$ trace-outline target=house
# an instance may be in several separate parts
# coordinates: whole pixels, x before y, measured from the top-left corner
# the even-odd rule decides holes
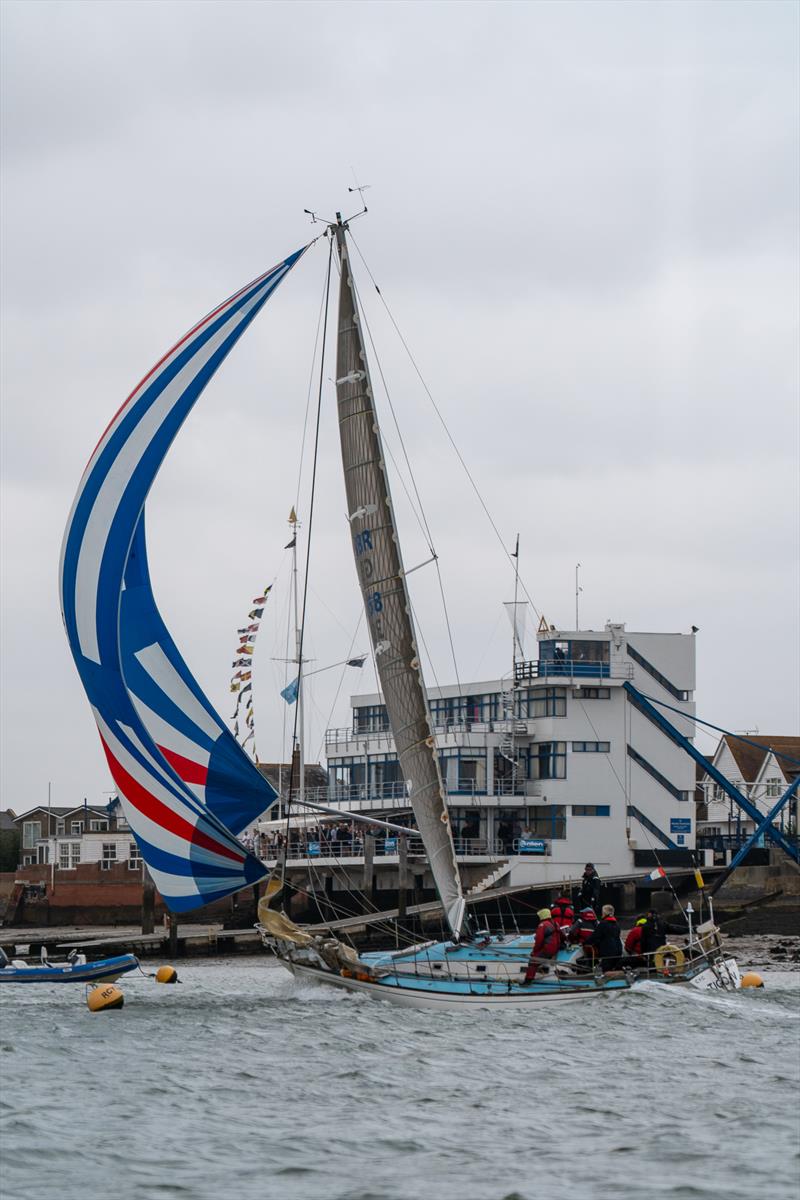
[[[779,735],[744,735],[740,737],[728,733],[721,738],[711,761],[765,816],[800,773],[800,737]],[[703,805],[698,809],[697,832],[702,845],[720,850],[734,848],[754,832],[755,822],[703,771],[700,783],[703,793]],[[795,795],[783,808],[777,819],[780,828],[788,834],[796,834],[798,829],[798,799]]]
[[[102,869],[108,869],[118,862],[127,861],[130,869],[141,870],[141,858],[116,796],[107,806],[84,805],[74,807],[39,806],[13,819],[20,834],[20,867],[49,864],[62,870],[71,870],[82,864],[99,862]]]

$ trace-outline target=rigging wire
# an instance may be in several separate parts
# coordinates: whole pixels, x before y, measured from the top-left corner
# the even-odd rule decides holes
[[[363,304],[358,296],[357,285],[353,282],[362,318],[384,390],[419,510],[418,514],[405,485],[402,474],[398,471],[398,476],[425,537],[435,565],[447,633],[459,696],[463,695],[451,623],[438,556],[433,543],[433,537],[418,488],[415,475],[410,460],[378,352]],[[360,249],[355,245],[363,263],[364,261]],[[388,446],[390,458],[395,461]]]
[[[297,736],[299,707],[302,699],[302,669],[308,593],[308,584],[312,542],[313,521],[315,500],[324,371],[330,292],[331,269],[333,256],[333,238],[329,242],[329,253],[326,276],[323,328],[320,357],[319,383],[312,466],[305,571],[298,657],[298,689],[294,715],[292,745],[292,758],[290,771],[289,790],[286,808],[286,841],[288,847],[288,838],[292,798],[292,785],[294,777],[296,758],[299,766],[299,756],[295,755]],[[286,859],[284,855],[282,866],[282,883],[285,879]]]
[[[350,238],[379,297],[416,374],[429,400],[451,446],[468,479],[489,523],[510,563],[513,557],[512,553],[506,548],[504,540],[476,482],[465,461],[446,422],[398,325],[351,231]],[[536,616],[541,620],[541,614],[532,599],[523,580],[521,587]]]

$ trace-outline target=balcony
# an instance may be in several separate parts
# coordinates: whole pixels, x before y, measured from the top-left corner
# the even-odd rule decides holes
[[[330,840],[324,836],[301,838],[290,841],[287,848],[287,862],[311,862],[323,860],[364,862],[364,846],[362,837],[357,834],[354,839]],[[457,857],[461,860],[495,858],[503,853],[503,845],[498,839],[464,838],[455,838],[454,843]],[[389,836],[375,838],[374,862],[395,863],[398,859],[398,838]],[[426,858],[423,842],[417,837],[408,837],[408,858]],[[276,843],[257,855],[267,866],[274,867],[278,859],[279,847]]]
[[[577,659],[556,659],[552,660],[534,660],[515,663],[515,684],[522,684],[534,679],[568,681],[579,686],[581,682],[590,679],[604,679],[627,680],[633,679],[633,666],[630,662],[614,663]]]

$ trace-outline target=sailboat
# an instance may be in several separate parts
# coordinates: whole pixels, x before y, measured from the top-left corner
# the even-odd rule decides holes
[[[262,882],[269,871],[235,836],[276,799],[276,793],[224,725],[192,675],[157,610],[147,565],[145,511],[149,489],[180,427],[219,366],[309,247],[304,245],[204,316],[152,369],[122,404],[93,451],[81,480],[65,530],[60,565],[61,604],[66,633],[126,817],[159,892],[172,913],[186,912]],[[283,882],[273,876],[258,907],[264,942],[295,976],[419,1008],[526,1007],[533,1003],[573,1001],[617,994],[632,984],[624,973],[583,976],[553,967],[526,987],[523,980],[531,939],[502,940],[469,925],[427,702],[348,249],[348,222],[339,215],[325,230],[336,248],[340,265],[336,381],[340,437],[352,547],[378,674],[417,829],[423,841],[450,935],[445,943],[426,943],[392,955],[362,956],[336,938],[304,931],[274,906]]]

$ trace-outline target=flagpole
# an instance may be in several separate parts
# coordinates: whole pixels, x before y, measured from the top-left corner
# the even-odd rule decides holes
[[[302,661],[301,656],[302,636],[299,619],[298,581],[297,558],[297,532],[298,524],[296,512],[293,506],[289,521],[292,531],[292,561],[295,633],[296,642],[297,682],[298,723],[298,746],[299,780],[298,797],[300,804],[304,804],[305,794],[304,720],[304,696],[302,684]]]

